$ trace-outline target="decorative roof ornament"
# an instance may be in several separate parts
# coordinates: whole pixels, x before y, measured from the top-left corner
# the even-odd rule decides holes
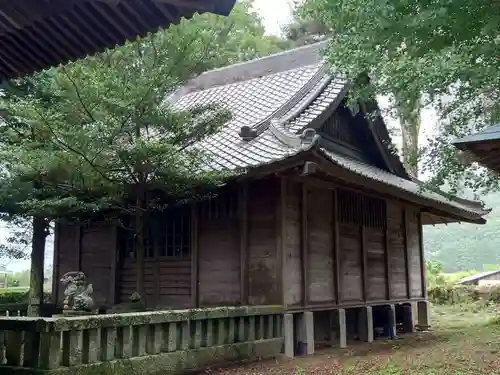
[[[301,143],[301,147],[304,148],[310,148],[314,146],[321,138],[321,136],[317,133],[315,129],[311,128],[306,128],[302,133],[300,136]]]
[[[250,141],[257,137],[257,131],[249,126],[242,126],[240,129],[239,136],[245,141]]]

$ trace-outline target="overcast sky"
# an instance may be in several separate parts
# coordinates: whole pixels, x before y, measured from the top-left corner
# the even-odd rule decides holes
[[[262,17],[268,34],[279,34],[283,25],[287,24],[291,17],[293,0],[254,0],[254,8]],[[15,272],[29,268],[29,260],[12,261],[0,260],[0,264],[6,264],[8,270]],[[425,134],[425,129],[433,128],[436,121],[434,111],[424,110],[422,114],[422,123]],[[53,245],[52,241],[48,241],[46,255],[46,265],[52,265]],[[385,118],[388,127],[398,127],[399,125],[397,120],[389,118]],[[5,242],[8,232],[5,228],[0,228],[0,243]],[[387,98],[379,98],[379,104],[382,109],[386,108],[388,103]],[[421,142],[424,142],[426,137],[423,133]],[[392,140],[397,144],[400,142],[397,138]]]

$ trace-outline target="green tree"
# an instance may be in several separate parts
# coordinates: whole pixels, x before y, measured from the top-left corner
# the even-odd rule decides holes
[[[138,41],[99,55],[36,75],[26,80],[12,82],[2,102],[5,121],[2,127],[3,179],[0,198],[5,210],[15,218],[32,216],[41,219],[46,229],[50,221],[60,216],[110,210],[122,216],[132,216],[136,242],[138,293],[143,295],[144,226],[149,211],[163,208],[157,205],[161,197],[170,196],[184,197],[193,195],[198,187],[216,184],[224,174],[202,171],[209,156],[195,146],[196,142],[213,133],[229,118],[229,113],[215,104],[176,112],[164,100],[167,95],[173,94],[187,79],[205,70],[275,52],[280,49],[278,39],[266,37],[260,19],[249,10],[250,2],[240,2],[228,19],[205,14]],[[43,254],[43,245],[37,240],[38,222],[33,220],[33,254]],[[31,266],[33,279],[41,279],[36,270],[44,268]]]
[[[327,53],[332,66],[345,72],[352,80],[363,74],[368,74],[371,79],[370,87],[360,88],[358,94],[392,94],[394,108],[399,112],[403,132],[405,152],[405,162],[417,167],[416,160],[420,152],[414,145],[419,128],[419,113],[423,98],[437,107],[441,114],[449,119],[449,125],[444,127],[442,134],[425,152],[425,168],[436,175],[432,182],[439,185],[449,178],[457,180],[464,174],[464,167],[457,164],[448,145],[450,138],[470,131],[471,125],[479,125],[489,122],[499,114],[500,61],[498,54],[500,27],[500,13],[496,2],[475,2],[470,0],[446,1],[423,1],[403,2],[392,0],[381,2],[372,2],[361,0],[306,0],[302,9],[303,16],[320,20],[332,30],[332,41]],[[481,175],[477,181],[487,176]]]

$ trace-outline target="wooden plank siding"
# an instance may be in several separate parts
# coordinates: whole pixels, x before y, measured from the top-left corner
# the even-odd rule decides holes
[[[114,298],[113,281],[113,263],[114,257],[113,253],[116,248],[116,228],[113,224],[97,222],[86,226],[80,226],[81,234],[80,270],[86,274],[88,282],[93,285],[93,295],[94,301],[97,306],[107,306],[111,305]]]
[[[421,259],[421,232],[418,207],[404,205],[399,202],[384,199],[368,200],[355,194],[359,202],[346,203],[345,188],[341,185],[326,183],[317,184],[306,178],[292,178],[287,179],[285,227],[284,299],[288,309],[295,311],[303,309],[323,309],[341,306],[361,306],[366,303],[380,303],[384,301],[399,301],[424,298]],[[410,297],[406,294],[408,285],[411,285]],[[355,217],[361,213],[366,216],[361,219]],[[411,283],[407,283],[407,274],[411,279]],[[339,215],[339,210],[349,210]],[[338,190],[345,192],[339,196]],[[337,203],[337,199],[345,201]],[[383,209],[378,206],[383,204]],[[356,224],[356,220],[362,221]]]
[[[311,187],[306,190],[307,198],[307,206],[306,210],[307,220],[307,253],[308,293],[308,303],[329,302],[335,301],[335,285],[334,281],[332,249],[334,245],[333,228],[333,194],[328,190]]]
[[[276,215],[276,208],[278,204],[281,188],[279,179],[264,179],[251,182],[248,186],[248,267],[249,293],[249,305],[264,305],[268,304],[281,303],[282,297],[279,292],[281,281],[278,271],[279,260],[278,256],[277,221],[280,216]]]
[[[301,206],[302,192],[300,184],[292,181],[287,181],[286,188],[284,223],[284,295],[284,302],[286,306],[300,306],[304,300],[303,272],[302,267],[302,247],[301,238],[302,240]]]
[[[196,205],[191,212],[190,252],[181,256],[160,256],[157,248],[146,256],[144,270],[146,300],[151,307],[182,308],[196,306],[282,304],[291,311],[335,308],[341,306],[360,306],[371,303],[425,298],[425,290],[421,230],[419,208],[396,201],[386,200],[327,181],[318,184],[314,178],[274,177],[235,184],[219,197]],[[57,226],[57,241],[55,255],[55,276],[59,279],[63,273],[80,269],[87,273],[100,303],[112,304],[127,301],[136,288],[136,269],[134,256],[117,250],[120,237],[114,224],[104,223],[88,228],[67,224]],[[62,288],[59,287],[58,302],[62,302]]]

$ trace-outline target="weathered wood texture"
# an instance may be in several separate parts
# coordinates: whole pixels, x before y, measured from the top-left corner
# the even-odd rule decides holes
[[[116,251],[116,227],[113,223],[97,222],[91,225],[81,227],[81,244],[80,269],[87,277],[88,282],[92,284],[94,301],[98,305],[109,305],[113,299],[112,280],[114,276],[112,271],[113,267],[113,252]]]
[[[334,290],[333,255],[332,249],[334,245],[333,232],[333,193],[329,190],[310,187],[306,190],[307,208],[307,243],[308,265],[307,269],[308,275],[308,292],[309,302],[313,303],[318,302],[329,302],[334,300],[335,292]]]
[[[365,228],[366,237],[367,269],[366,273],[367,275],[367,300],[371,300],[378,301],[386,299],[387,281],[386,276],[385,253],[385,243],[384,230],[373,228]]]
[[[423,297],[422,282],[422,268],[420,252],[420,233],[418,219],[419,212],[411,207],[407,207],[406,211],[407,225],[407,246],[409,265],[409,275],[411,288],[410,291],[410,296],[414,298]]]
[[[165,258],[156,260],[150,258],[145,260],[145,264],[144,268],[146,300],[153,306],[178,308],[183,307],[189,307],[191,303],[191,262],[190,258],[180,259],[169,259]],[[127,302],[130,296],[135,292],[136,284],[135,285],[136,265],[135,260],[130,259],[126,259],[121,262],[119,288],[120,286],[120,302]],[[158,279],[155,275],[155,267],[158,267]]]
[[[212,218],[202,217],[199,222],[199,300],[201,306],[226,305],[234,305],[239,303],[241,297],[240,292],[240,243],[238,222],[233,217]]]
[[[388,247],[389,268],[391,283],[390,287],[392,299],[398,299],[407,297],[406,265],[405,246],[405,238],[404,211],[402,206],[392,202],[388,202],[387,210],[388,238],[389,249]]]
[[[262,305],[282,302],[282,297],[279,292],[281,280],[278,279],[278,266],[279,262],[277,252],[278,248],[277,243],[277,223],[276,208],[278,203],[280,187],[278,179],[266,179],[252,182],[248,186],[248,197],[249,201],[248,214],[248,264],[249,286],[249,303],[252,305]]]
[[[64,299],[64,287],[61,286],[59,280],[66,272],[79,270],[79,259],[80,235],[80,229],[78,225],[70,224],[61,224],[57,226],[58,234],[58,241],[56,245],[58,248],[55,252],[56,258],[55,256],[54,263],[58,264],[53,268],[57,268],[58,273],[56,276],[59,284],[57,290],[57,303],[61,304]]]
[[[301,253],[301,186],[298,182],[287,181],[286,188],[286,201],[284,219],[285,217],[284,242],[284,301],[287,306],[300,305],[303,301],[303,285]]]
[[[340,224],[339,227],[340,247],[339,251],[340,259],[339,258],[340,264],[339,270],[340,274],[340,302],[359,302],[363,300],[363,288],[362,271],[361,246],[360,231],[358,227],[352,225]]]
[[[347,305],[359,305],[387,300],[403,300],[409,298],[423,298],[422,283],[422,271],[420,253],[420,231],[418,219],[418,208],[411,206],[405,207],[393,201],[388,201],[332,185],[329,189],[318,184],[308,183],[308,179],[299,180],[287,180],[285,226],[284,300],[287,308],[292,309],[303,307]],[[333,201],[338,191],[339,201],[336,209]],[[410,296],[406,286],[411,286]],[[408,220],[404,221],[405,209]],[[409,276],[410,283],[406,283]]]

